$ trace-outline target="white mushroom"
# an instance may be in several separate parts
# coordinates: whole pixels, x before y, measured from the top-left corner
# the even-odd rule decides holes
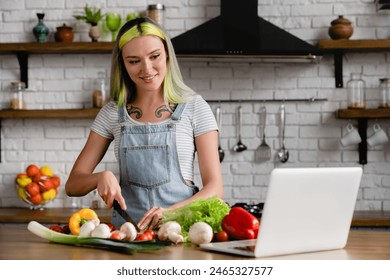
[[[168,239],[175,244],[184,243],[184,237],[176,232],[170,231],[172,232],[168,232]]]
[[[110,234],[111,234],[109,226],[106,224],[102,223],[95,227],[95,229],[91,232],[91,236],[93,237],[104,238],[109,238]]]
[[[90,237],[92,232],[96,227],[96,226],[94,222],[95,221],[89,220],[85,222],[80,228],[79,236],[82,237]]]
[[[212,241],[213,235],[213,231],[210,225],[204,222],[196,222],[198,223],[194,223],[190,228],[188,234],[190,242],[198,245],[202,244],[209,243]]]
[[[181,228],[180,224],[174,221],[169,221],[167,222],[162,224],[159,229],[158,234],[158,239],[163,241],[168,239],[168,235],[171,231],[172,232],[179,234],[181,233]]]
[[[135,227],[132,223],[128,222],[126,222],[120,227],[120,231],[125,233],[126,235],[126,237],[124,239],[128,241],[134,241],[136,239],[137,235],[137,231]]]

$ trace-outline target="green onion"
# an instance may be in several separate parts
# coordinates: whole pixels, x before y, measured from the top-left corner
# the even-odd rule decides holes
[[[57,243],[74,245],[97,248],[114,250],[120,252],[129,254],[133,254],[138,251],[151,250],[157,250],[171,244],[167,242],[162,242],[152,241],[142,242],[138,241],[130,242],[119,240],[101,238],[89,237],[81,237],[74,235],[70,234],[66,234],[54,231],[39,223],[35,221],[31,221],[28,225],[28,230],[34,234],[44,239]]]

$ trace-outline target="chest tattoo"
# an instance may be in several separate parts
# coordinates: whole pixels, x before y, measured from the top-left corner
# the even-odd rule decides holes
[[[155,112],[155,116],[158,118],[161,118],[162,117],[162,113],[165,112],[170,112],[170,111],[167,107],[166,105],[162,105],[158,107]]]
[[[141,109],[137,107],[133,106],[129,104],[126,107],[127,111],[130,116],[133,114],[134,114],[136,119],[140,119],[142,117],[143,113]]]

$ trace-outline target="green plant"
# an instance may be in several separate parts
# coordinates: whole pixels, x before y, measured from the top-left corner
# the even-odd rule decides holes
[[[87,4],[84,8],[84,15],[74,15],[74,17],[75,19],[84,21],[92,25],[97,25],[98,23],[104,16],[101,12],[101,9],[91,8],[87,7],[89,6]]]

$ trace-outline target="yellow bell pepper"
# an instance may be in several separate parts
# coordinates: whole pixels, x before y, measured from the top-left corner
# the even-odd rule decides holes
[[[79,235],[80,229],[81,226],[87,221],[96,218],[98,218],[98,216],[94,210],[87,208],[82,208],[82,209],[72,214],[69,220],[69,228],[72,234],[75,235]]]
[[[28,177],[20,177],[16,179],[17,184],[21,187],[25,187],[32,182],[32,179]]]

